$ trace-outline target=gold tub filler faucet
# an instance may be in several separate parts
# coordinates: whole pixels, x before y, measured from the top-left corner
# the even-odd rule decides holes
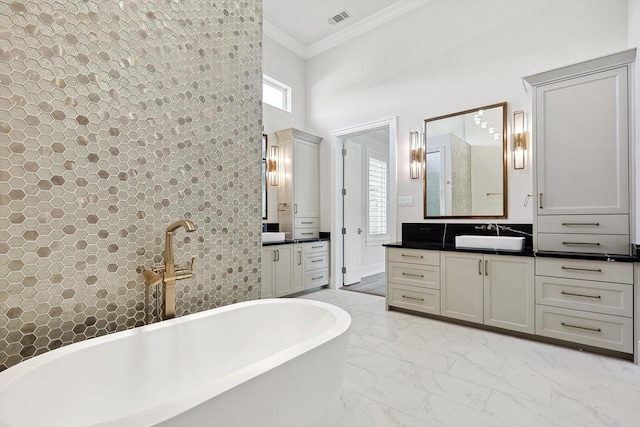
[[[173,234],[178,228],[183,227],[188,232],[192,232],[196,230],[196,226],[189,220],[180,220],[170,225],[167,229],[165,235],[165,240],[164,263],[161,265],[155,265],[149,270],[145,270],[142,274],[149,287],[154,287],[161,283],[163,284],[163,295],[164,315],[163,319],[167,319],[175,317],[175,287],[176,281],[192,277],[195,258],[192,258],[190,266],[186,268],[177,267],[174,263],[173,246]]]

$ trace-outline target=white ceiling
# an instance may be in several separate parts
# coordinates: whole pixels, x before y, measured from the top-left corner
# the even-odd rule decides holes
[[[411,10],[430,2],[432,0],[263,0],[264,33],[306,59],[374,28]],[[332,25],[327,20],[345,10],[352,16],[337,24]]]

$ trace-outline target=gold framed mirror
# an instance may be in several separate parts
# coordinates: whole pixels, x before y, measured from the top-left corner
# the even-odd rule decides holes
[[[423,181],[424,219],[442,218],[507,218],[507,102],[502,102],[424,120],[425,149]]]

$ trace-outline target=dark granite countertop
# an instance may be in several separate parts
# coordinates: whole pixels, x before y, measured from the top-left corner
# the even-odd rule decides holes
[[[455,247],[455,237],[459,235],[482,235],[493,236],[497,234],[495,229],[489,230],[486,223],[402,223],[402,242],[388,243],[383,246],[400,248],[464,252],[490,254],[536,257],[549,257],[601,261],[634,262],[640,262],[640,244],[631,244],[631,255],[609,254],[599,254],[541,251],[533,251],[533,234],[532,224],[524,224],[510,223],[496,224],[499,230],[499,235],[508,236],[525,236],[524,251],[514,251],[490,249],[468,249]]]
[[[503,255],[523,256],[530,257],[534,256],[533,252],[529,247],[521,251],[500,250],[494,249],[475,249],[457,248],[452,244],[447,244],[427,242],[396,242],[394,243],[389,243],[382,245],[388,247],[411,249],[436,250],[475,253]]]
[[[309,243],[325,241],[330,241],[330,238],[326,237],[320,237],[318,238],[298,239],[292,240],[288,240],[273,242],[263,242],[262,245],[263,247],[268,246],[282,245],[286,244],[301,243]]]

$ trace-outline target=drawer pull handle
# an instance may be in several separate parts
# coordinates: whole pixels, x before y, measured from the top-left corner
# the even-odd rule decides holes
[[[596,222],[590,223],[564,223],[563,221],[562,226],[600,226],[600,224]]]
[[[599,295],[587,295],[574,293],[563,291],[561,291],[561,294],[564,295],[575,296],[588,298],[601,299],[601,296]]]
[[[321,246],[312,246],[312,250],[313,249],[323,248],[322,244]]]
[[[419,255],[420,256],[416,255],[403,254],[405,253],[401,254],[402,257],[415,258],[423,259],[424,257],[425,256]]]
[[[574,325],[569,324],[564,322],[561,322],[561,325],[567,327],[585,330],[596,332],[601,332],[601,329],[599,328],[592,328]]]
[[[562,244],[565,245],[574,245],[593,246],[600,246],[600,243],[598,242],[564,242],[563,240]]]
[[[308,232],[306,233],[300,233],[303,235],[311,235],[314,233]]]
[[[589,269],[585,268],[569,267],[562,266],[561,268],[564,270],[584,271],[589,272],[597,272],[599,273],[603,271],[600,269]]]
[[[323,276],[317,276],[319,277],[315,277],[310,280],[318,280],[323,278]]]
[[[402,294],[402,298],[418,301],[423,302],[424,300],[424,298],[419,298],[411,297],[403,295]]]
[[[301,224],[313,224],[313,222],[311,221],[302,221]]]
[[[314,263],[317,262],[321,262],[322,260],[323,259],[319,259],[315,260],[310,261]]]
[[[417,275],[419,274],[412,274],[403,272],[402,275],[405,276],[416,277],[420,278],[424,278],[424,276],[423,274]]]

